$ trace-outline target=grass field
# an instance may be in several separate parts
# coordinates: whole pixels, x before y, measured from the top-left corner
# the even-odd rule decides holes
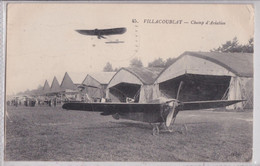
[[[6,119],[5,161],[25,161],[29,160],[46,161],[116,161],[194,161],[227,161],[238,162],[250,161],[252,157],[252,139],[253,127],[252,125],[253,115],[252,111],[240,112],[206,111],[193,111],[180,112],[175,123],[174,132],[161,132],[159,136],[152,136],[152,127],[148,124],[125,120],[115,120],[110,116],[101,116],[97,113],[78,111],[66,111],[59,107],[55,108],[45,107],[15,107],[11,106],[7,107],[9,118]]]

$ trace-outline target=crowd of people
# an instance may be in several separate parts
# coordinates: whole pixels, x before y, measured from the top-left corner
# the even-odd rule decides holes
[[[35,98],[28,98],[24,97],[20,98],[18,97],[16,97],[12,99],[7,101],[7,106],[16,106],[14,107],[23,106],[33,107],[36,106],[44,106],[44,105],[52,107],[52,106],[55,107],[60,104],[61,104],[61,100],[58,100],[56,97],[52,98],[39,99]]]

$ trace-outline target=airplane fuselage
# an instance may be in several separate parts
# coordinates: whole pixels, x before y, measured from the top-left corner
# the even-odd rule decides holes
[[[170,109],[165,107],[162,103],[160,107],[156,111],[148,110],[144,112],[138,112],[120,113],[116,113],[116,115],[112,115],[113,118],[116,119],[124,119],[136,121],[142,122],[153,123],[160,123],[165,122],[166,118],[169,113]]]

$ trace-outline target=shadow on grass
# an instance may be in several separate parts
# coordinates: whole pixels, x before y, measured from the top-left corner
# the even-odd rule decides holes
[[[192,123],[183,123],[184,126],[184,124],[187,125],[192,125],[195,124],[193,125],[206,124],[214,124],[214,122],[194,122]]]
[[[111,122],[109,123],[123,125],[125,127],[137,128],[144,129],[151,129],[152,128],[150,124],[146,123],[142,123],[130,122]]]
[[[149,123],[139,123],[123,122],[117,122],[122,125],[122,124],[126,126],[125,127],[137,128],[147,130],[151,132],[151,135],[153,130],[152,124],[151,126]],[[184,126],[180,124],[174,124],[177,126],[173,127],[173,131],[170,131],[166,129],[158,127],[160,128],[160,136],[161,134],[164,135],[171,135],[180,134],[184,134],[183,130],[182,132],[180,128],[180,127]],[[113,123],[118,123],[116,122],[110,122]]]
[[[79,129],[87,129],[85,130],[92,129],[109,129],[124,128],[132,128],[147,129],[152,129],[152,127],[148,124],[137,123],[125,122],[110,122],[108,123],[113,125],[114,126],[103,124],[105,125],[100,126],[90,127],[76,128]]]
[[[149,123],[145,123],[127,122],[109,122],[107,126],[107,124],[99,125],[101,126],[96,126],[77,128],[78,129],[85,130],[102,129],[115,129],[128,128],[128,129],[132,128],[136,128],[151,131],[152,133],[153,128]],[[179,134],[184,135],[188,133],[189,131],[189,125],[193,125],[208,124],[213,124],[210,122],[197,122],[193,123],[187,123],[181,124],[175,123],[172,127],[172,131],[167,130],[169,129],[164,128],[160,128],[160,134],[167,135],[172,135]],[[112,124],[113,126],[109,125]]]

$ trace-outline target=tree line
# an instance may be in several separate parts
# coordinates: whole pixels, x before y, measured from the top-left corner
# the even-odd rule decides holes
[[[169,66],[174,62],[175,58],[169,58],[164,61],[162,58],[158,58],[152,61],[153,62],[148,63],[148,67],[156,67],[165,68]],[[137,58],[135,58],[130,61],[129,67],[144,67],[144,66],[141,60]],[[119,70],[119,68],[113,68],[112,64],[109,62],[108,61],[103,69],[104,72],[115,72]]]
[[[233,37],[233,40],[228,41],[217,48],[214,48],[209,51],[214,52],[232,53],[253,53],[254,51],[254,39],[252,38],[249,39],[248,43],[244,44],[240,44],[236,36],[234,39]]]
[[[244,44],[240,44],[236,36],[233,39],[228,41],[217,48],[214,48],[209,51],[212,52],[231,53],[253,53],[254,51],[254,39],[252,38],[249,39],[248,43]],[[176,59],[177,58],[169,58],[165,60],[164,60],[161,58],[156,58],[158,59],[154,59],[152,62],[148,63],[148,67],[156,67],[165,68],[171,65]],[[131,60],[130,63],[129,67],[144,67],[142,62],[140,59],[136,58],[135,58]],[[113,68],[112,64],[109,62],[108,61],[103,69],[104,72],[115,72],[119,70],[119,68]]]

